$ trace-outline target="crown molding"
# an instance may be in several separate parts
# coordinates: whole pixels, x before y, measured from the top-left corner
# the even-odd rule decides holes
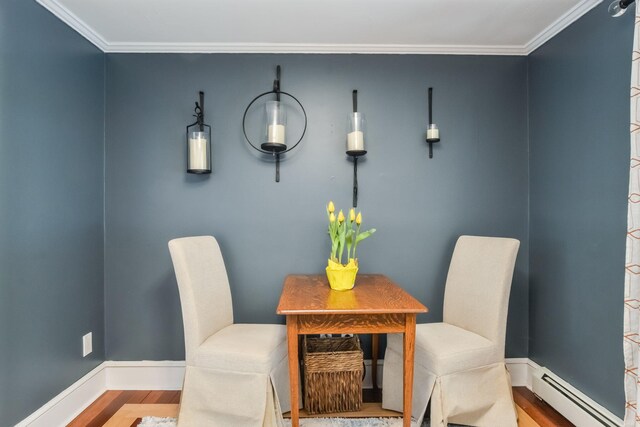
[[[56,0],[35,0],[40,4],[72,28],[105,53],[286,53],[321,54],[430,54],[453,55],[492,55],[527,56],[603,1],[601,0],[583,0],[559,18],[524,45],[497,45],[487,46],[465,45],[433,45],[373,44],[313,44],[291,43],[184,43],[110,42]]]
[[[585,14],[595,7],[600,4],[604,0],[583,0],[560,17],[531,40],[524,46],[524,50],[528,56],[529,55],[556,35],[576,21]]]
[[[108,53],[280,53],[289,54],[293,53],[308,54],[436,54],[459,55],[527,55],[522,46],[487,46],[443,45],[409,45],[387,44],[319,44],[285,43],[110,43],[104,51]]]
[[[41,5],[93,44],[98,48],[104,52],[108,52],[108,42],[97,32],[64,6],[60,5],[56,0],[35,0]]]

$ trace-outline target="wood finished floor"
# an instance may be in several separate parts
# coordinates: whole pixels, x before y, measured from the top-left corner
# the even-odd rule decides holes
[[[101,427],[119,410],[126,404],[179,404],[180,391],[146,391],[107,391],[88,407],[67,426],[74,427]],[[545,402],[538,400],[532,392],[525,387],[514,387],[513,391],[515,403],[532,419],[541,427],[569,427],[574,426]],[[363,390],[363,402],[381,402],[381,394],[379,390]],[[130,427],[135,427],[140,420],[139,419],[132,423]]]

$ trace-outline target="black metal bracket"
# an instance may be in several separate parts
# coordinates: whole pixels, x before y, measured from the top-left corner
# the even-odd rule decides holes
[[[357,207],[358,195],[358,191],[357,168],[357,163],[358,157],[353,155],[354,168],[353,189],[353,207]],[[357,90],[353,90],[352,95],[352,102],[353,112],[356,113],[357,111]]]
[[[204,92],[200,90],[199,95],[199,105],[196,101],[196,109],[198,125],[200,126],[200,130],[202,131],[204,126]]]
[[[358,158],[359,157],[355,156],[353,157],[354,167],[353,190],[353,208],[357,207],[358,195],[358,190],[357,169],[357,164]]]
[[[433,88],[429,86],[428,93],[428,117],[429,129],[433,123],[432,116],[432,108]],[[433,144],[439,142],[441,138],[428,138],[427,136],[426,141],[429,145],[429,158],[433,158]]]
[[[253,99],[248,105],[244,111],[242,123],[244,137],[251,147],[260,152],[266,154],[270,154],[275,157],[276,171],[275,181],[280,183],[280,156],[292,150],[299,145],[306,133],[308,123],[308,119],[306,111],[301,103],[297,98],[290,94],[281,90],[281,68],[279,64],[276,69],[276,78],[273,83],[273,90],[260,94]],[[289,148],[279,151],[277,151],[275,146],[273,150],[265,150],[252,143],[247,134],[246,127],[246,118],[249,110],[254,103],[259,99],[270,94],[275,94],[277,102],[281,100],[281,95],[285,95],[295,101],[302,111],[304,116],[304,125],[302,133],[300,137],[294,145]]]
[[[353,112],[356,113],[357,111],[357,90],[353,90],[352,94],[352,98]]]
[[[433,123],[432,118],[432,103],[433,93],[433,89],[431,86],[428,90],[428,122],[430,126]]]
[[[357,171],[358,157],[363,156],[368,152],[365,150],[360,150],[358,151],[347,151],[347,155],[353,157],[354,170],[353,183],[353,207],[357,207],[358,199],[358,184]],[[353,89],[352,96],[352,105],[353,113],[357,113],[358,109],[358,91]]]
[[[273,91],[276,95],[276,100],[280,102],[280,84],[281,68],[279,64],[276,69],[276,80],[274,80],[273,89]]]
[[[362,151],[357,154],[349,154],[353,159],[354,170],[353,179],[353,206],[351,207],[357,207],[358,199],[358,178],[357,173],[358,157],[364,156],[366,153],[366,151]]]
[[[195,122],[187,126],[187,128],[194,125],[198,125],[201,131],[203,131],[205,126],[204,121],[204,92],[199,90],[199,101],[195,101],[194,117],[197,118]]]

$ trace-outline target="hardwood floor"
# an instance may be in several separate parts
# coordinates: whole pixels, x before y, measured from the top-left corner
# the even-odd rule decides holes
[[[103,394],[68,425],[68,427],[102,427],[124,404],[134,404],[145,403],[149,404],[158,403],[179,403],[180,395],[179,391],[148,391],[108,391]]]
[[[534,393],[525,387],[513,387],[514,402],[521,408],[542,427],[570,427],[574,425],[565,418],[552,407],[545,402],[537,398]]]
[[[179,404],[180,391],[147,391],[107,391],[71,422],[68,426],[73,427],[102,427],[124,404]],[[541,427],[569,427],[574,426],[545,402],[538,400],[532,392],[525,387],[514,387],[513,391],[515,403]],[[363,402],[381,402],[381,394],[379,390],[363,390]]]

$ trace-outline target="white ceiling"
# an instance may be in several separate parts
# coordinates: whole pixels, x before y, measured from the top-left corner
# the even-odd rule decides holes
[[[348,53],[438,53],[461,54],[504,54],[527,55],[603,0],[36,0],[105,52],[263,52]]]

